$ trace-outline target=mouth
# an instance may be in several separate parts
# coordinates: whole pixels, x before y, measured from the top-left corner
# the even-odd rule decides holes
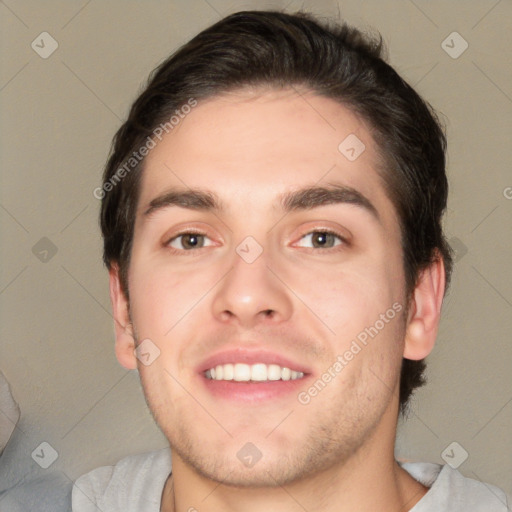
[[[205,388],[210,395],[220,399],[240,403],[255,403],[270,402],[280,399],[291,399],[295,397],[307,378],[311,376],[309,368],[281,355],[263,351],[256,352],[239,349],[235,349],[214,355],[206,360],[198,369],[198,373]]]
[[[293,370],[287,367],[282,367],[276,364],[272,364],[258,363],[250,365],[245,363],[237,363],[233,364],[229,363],[227,364],[220,364],[205,371],[204,374],[207,379],[219,381],[252,382],[285,381],[296,380],[304,377],[304,372]]]

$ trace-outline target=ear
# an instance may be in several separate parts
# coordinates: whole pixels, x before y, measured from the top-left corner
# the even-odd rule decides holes
[[[414,291],[409,310],[409,315],[405,338],[404,358],[414,360],[420,360],[424,358],[430,353],[434,346],[437,335],[445,286],[445,272],[443,258],[438,254],[436,260],[420,273],[419,279]]]
[[[115,351],[117,359],[122,366],[128,369],[137,369],[137,362],[135,354],[135,341],[132,327],[129,315],[129,308],[128,301],[123,292],[120,281],[119,270],[118,265],[113,265],[109,272],[110,295],[115,323]]]

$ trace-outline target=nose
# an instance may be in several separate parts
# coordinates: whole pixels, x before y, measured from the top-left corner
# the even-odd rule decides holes
[[[264,251],[254,262],[249,263],[235,253],[231,269],[215,290],[212,306],[215,318],[224,323],[230,323],[250,329],[260,323],[271,325],[276,325],[288,320],[292,316],[293,306],[290,291],[280,278],[277,272],[269,267],[269,262]]]

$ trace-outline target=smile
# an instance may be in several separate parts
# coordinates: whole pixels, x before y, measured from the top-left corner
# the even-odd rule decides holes
[[[276,364],[271,364],[259,363],[253,364],[237,363],[233,364],[229,363],[216,366],[205,371],[205,377],[210,380],[225,381],[248,382],[285,381],[301,379],[305,373],[293,370],[287,367],[282,367]]]

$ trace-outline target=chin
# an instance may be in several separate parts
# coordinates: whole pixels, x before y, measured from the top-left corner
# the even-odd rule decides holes
[[[193,458],[188,454],[187,460],[180,456],[191,469],[198,474],[207,479],[229,487],[242,488],[271,488],[286,485],[300,478],[301,474],[297,474],[297,467],[292,466],[293,463],[286,457],[279,457],[279,460],[264,460],[263,457],[251,467],[246,466],[235,457],[231,457],[221,456],[217,458],[208,457],[203,459]]]
[[[186,440],[182,438],[182,442],[170,444],[173,456],[178,456],[185,465],[204,478],[230,487],[243,488],[271,488],[289,485],[310,477],[346,460],[353,454],[354,449],[348,449],[346,444],[336,447],[326,445],[331,443],[316,438],[315,442],[293,443],[294,449],[288,449],[283,442],[276,444],[262,441],[258,443],[240,443],[232,439],[224,446],[220,443],[216,444],[217,450],[212,450],[212,443],[191,442],[190,438]]]

